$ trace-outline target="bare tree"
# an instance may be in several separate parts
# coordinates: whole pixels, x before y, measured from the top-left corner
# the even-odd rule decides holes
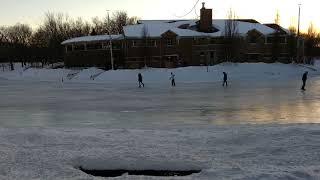
[[[296,36],[297,30],[294,25],[290,25],[288,29],[289,29],[289,35],[287,37],[287,51],[288,51],[291,62],[293,62],[296,56],[297,50],[297,40]]]
[[[17,25],[6,27],[2,27],[0,30],[0,37],[2,41],[11,43],[15,45],[25,45],[25,46],[29,45],[30,39],[32,34],[32,30],[30,26],[25,24],[15,24]]]
[[[280,14],[278,9],[276,12],[275,20],[275,24],[280,25]]]
[[[307,61],[308,59],[309,61],[315,56],[319,54],[317,51],[319,50],[320,40],[320,34],[318,33],[317,33],[316,29],[313,24],[312,22],[311,22],[308,28],[308,31],[306,35],[305,36],[305,53],[307,57]]]
[[[144,49],[143,53],[144,57],[144,67],[147,67],[147,62],[150,57],[148,56],[150,56],[150,52],[148,51],[150,51],[151,41],[149,37],[149,34],[148,29],[146,25],[145,26],[144,24],[142,33],[143,39],[143,45]]]
[[[96,33],[97,35],[101,35],[106,33],[106,27],[104,21],[102,20],[98,17],[94,17],[92,20],[92,27]]]
[[[272,57],[271,57],[273,62],[277,62],[275,61],[279,60],[280,53],[280,49],[281,33],[280,28],[279,30],[277,26],[274,29],[274,31],[272,39],[272,49],[271,47],[272,53]],[[275,22],[273,22],[277,25],[279,25],[280,21],[280,16],[279,11],[277,11],[275,17]]]
[[[129,17],[127,13],[124,11],[118,11],[114,13],[110,21],[108,22],[107,20],[105,23],[108,28],[110,28],[110,32],[113,34],[119,34],[123,33],[123,27],[127,25],[129,25],[136,24],[137,18],[135,17]]]
[[[80,18],[74,19],[68,17],[70,16],[60,13],[53,13],[49,12],[44,14],[44,19],[37,29],[33,32],[29,25],[22,24],[18,24],[8,27],[0,27],[0,43],[7,43],[13,46],[21,45],[28,48],[26,50],[29,57],[34,56],[34,60],[39,59],[43,59],[55,61],[62,58],[63,54],[63,47],[60,43],[67,39],[77,37],[90,35],[94,31],[93,35],[105,34],[107,28],[112,29],[111,33],[116,34],[122,33],[123,29],[123,26],[136,23],[137,17],[129,17],[125,11],[119,11],[114,14],[110,21],[96,17],[90,23]],[[13,51],[9,51],[14,58],[17,54],[24,56],[22,52],[16,53]]]
[[[227,16],[227,20],[225,22],[224,42],[224,52],[226,61],[233,60],[237,59],[239,55],[239,48],[238,46],[240,38],[238,31],[238,22],[236,19],[236,15],[235,13],[231,8],[228,12]]]
[[[8,43],[9,41],[7,34],[7,28],[5,27],[0,27],[0,42],[4,43]]]

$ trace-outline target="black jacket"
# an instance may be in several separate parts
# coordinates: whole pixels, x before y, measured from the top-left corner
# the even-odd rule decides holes
[[[306,81],[307,79],[307,73],[304,73],[302,79],[302,81]]]

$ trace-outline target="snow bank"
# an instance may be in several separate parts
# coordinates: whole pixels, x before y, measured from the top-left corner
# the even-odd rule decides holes
[[[17,69],[13,71],[0,72],[0,77],[12,80],[27,80],[50,81],[61,81],[62,77],[66,81],[76,82],[107,83],[118,83],[132,84],[137,83],[137,77],[138,73],[142,73],[144,82],[151,84],[168,83],[171,72],[175,73],[177,82],[180,83],[209,82],[220,82],[222,79],[222,72],[227,72],[229,77],[229,81],[254,80],[254,81],[265,80],[271,80],[293,78],[300,78],[300,77],[304,71],[311,71],[310,75],[315,75],[319,74],[318,71],[311,70],[310,67],[305,67],[294,64],[286,64],[276,63],[272,64],[258,63],[223,63],[218,65],[209,67],[203,66],[188,67],[172,69],[160,68],[153,68],[130,70],[125,70],[105,71],[101,69],[93,68],[79,70],[61,69],[38,69],[34,68],[24,69]],[[311,68],[317,70],[319,66],[315,66]],[[72,76],[69,74],[75,74]]]
[[[173,72],[176,76],[176,81],[180,83],[208,82],[220,82],[222,79],[222,72],[227,72],[229,77],[229,81],[254,80],[254,81],[261,80],[283,79],[292,78],[299,78],[307,70],[309,70],[308,67],[304,67],[298,66],[294,64],[286,64],[276,63],[272,64],[258,63],[224,63],[217,65],[208,67],[208,72],[206,66],[201,66],[178,68],[174,69],[154,68],[150,68],[138,70],[127,70],[107,71],[99,75],[95,80],[97,82],[129,83],[136,83],[138,73],[142,73],[144,81],[149,84],[164,83],[168,83],[169,81],[170,73]],[[310,72],[310,74],[316,74],[319,72]]]
[[[94,80],[95,77],[100,74],[104,72],[104,70],[95,68],[87,68],[89,69],[85,69],[81,71],[73,78],[72,77],[72,81],[85,81]]]
[[[102,129],[49,129],[45,128],[17,129],[0,129],[1,146],[0,151],[0,179],[102,179],[88,175],[77,169],[80,166],[90,169],[128,169],[132,170],[149,169],[160,169],[179,170],[201,168],[201,174],[195,174],[188,177],[170,177],[166,178],[156,177],[131,176],[125,175],[114,179],[220,179],[320,179],[320,125],[299,125],[283,126],[279,125],[257,126],[220,126],[204,128],[155,130]]]

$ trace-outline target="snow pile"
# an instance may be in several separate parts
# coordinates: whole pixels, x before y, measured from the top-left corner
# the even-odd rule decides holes
[[[92,68],[76,70],[64,69],[46,69],[30,68],[25,70],[20,68],[13,71],[0,72],[0,77],[12,80],[27,80],[50,81],[61,81],[62,77],[65,81],[80,82],[109,83],[132,84],[137,82],[137,77],[138,73],[142,73],[144,82],[151,84],[161,84],[169,82],[170,73],[173,72],[176,76],[176,81],[180,83],[209,82],[220,82],[222,79],[222,72],[227,72],[229,77],[229,81],[241,81],[245,80],[248,81],[252,80],[256,81],[263,80],[276,80],[292,78],[299,79],[304,71],[310,71],[310,75],[318,75],[317,66],[311,67],[305,66],[301,66],[294,64],[286,64],[276,63],[272,64],[260,63],[223,63],[218,65],[209,67],[203,66],[186,67],[173,69],[159,68],[152,68],[129,70],[125,70],[105,71],[101,69]],[[69,74],[75,74],[72,76]]]
[[[128,169],[132,170],[149,169],[183,170],[188,169],[202,169],[201,173],[192,175],[188,177],[170,177],[166,178],[156,177],[132,176],[125,175],[114,179],[207,179],[320,179],[320,127],[316,125],[293,125],[289,126],[273,125],[267,126],[221,126],[206,128],[154,130],[102,129],[91,129],[87,128],[77,129],[50,129],[46,128],[16,129],[0,129],[1,150],[0,163],[0,179],[102,179],[88,175],[76,168],[80,166],[90,169]]]
[[[46,81],[61,81],[62,78],[68,76],[66,75],[72,71],[73,70],[63,69],[51,69],[31,68],[23,68],[25,69],[19,68],[15,69],[14,71],[10,71],[2,72],[0,74],[1,77],[11,80],[27,80]],[[17,67],[19,66],[14,66]]]
[[[153,84],[160,83],[168,83],[171,71],[176,75],[176,81],[180,83],[208,82],[220,82],[222,79],[222,72],[227,72],[229,76],[229,81],[249,81],[281,79],[294,78],[300,78],[300,77],[304,71],[308,70],[308,68],[299,66],[292,64],[285,64],[277,63],[273,64],[257,63],[225,63],[214,66],[208,67],[209,73],[206,66],[189,67],[173,69],[154,69],[130,70],[108,71],[102,74],[96,78],[96,81],[106,82],[129,83],[136,83],[137,79],[137,74],[141,72],[144,78],[144,82]],[[316,74],[319,72],[310,72],[310,74]]]
[[[316,58],[318,59],[314,59],[314,66],[318,68],[320,68],[320,58]]]
[[[87,68],[89,69],[84,69],[77,74],[73,79],[72,77],[72,81],[85,81],[94,80],[94,78],[104,72],[104,70],[96,68]]]

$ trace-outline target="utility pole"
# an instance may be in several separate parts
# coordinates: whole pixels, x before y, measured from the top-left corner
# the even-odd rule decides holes
[[[298,24],[297,39],[297,62],[299,61],[300,55],[300,22],[301,8],[301,4],[298,4],[299,8],[298,17]]]
[[[114,61],[113,57],[112,42],[112,37],[110,33],[110,22],[109,11],[111,10],[107,10],[108,14],[108,25],[107,30],[109,37],[110,52],[111,64],[111,69],[114,70]]]

